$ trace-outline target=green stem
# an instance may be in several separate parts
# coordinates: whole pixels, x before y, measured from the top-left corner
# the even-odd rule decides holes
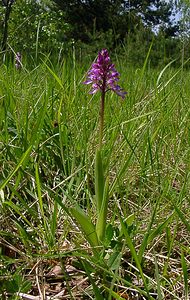
[[[101,96],[100,107],[100,125],[99,140],[99,150],[101,150],[102,146],[103,137],[104,121],[104,117],[105,101],[105,92],[102,92]]]

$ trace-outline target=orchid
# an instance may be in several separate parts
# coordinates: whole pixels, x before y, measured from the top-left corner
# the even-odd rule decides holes
[[[21,53],[19,52],[17,52],[15,56],[15,65],[16,69],[20,69],[22,65],[21,61],[22,59]]]
[[[88,85],[92,83],[92,87],[89,93],[94,94],[98,91],[102,92],[101,93],[100,110],[100,121],[99,142],[99,149],[101,149],[102,145],[103,136],[104,118],[105,97],[106,93],[110,90],[114,92],[123,99],[124,99],[126,94],[127,94],[118,84],[120,74],[117,71],[112,63],[107,49],[102,49],[99,53],[96,62],[92,64],[92,66],[88,73],[87,78],[87,80],[83,83]]]
[[[107,215],[108,211],[109,191],[109,178],[104,176],[102,153],[103,140],[104,122],[105,99],[106,93],[110,90],[114,92],[124,100],[126,93],[118,84],[120,75],[115,68],[114,64],[112,63],[107,49],[102,49],[99,53],[96,62],[92,64],[91,68],[88,73],[87,80],[83,83],[88,85],[91,84],[92,86],[90,92],[92,95],[99,91],[101,96],[100,100],[99,121],[99,146],[96,151],[95,162],[95,193],[97,213],[96,229],[96,233],[98,242],[103,243],[105,235]],[[77,217],[81,214],[78,209],[77,213]],[[85,222],[81,225],[85,225],[85,232],[87,231]]]
[[[92,94],[96,93],[99,89],[104,95],[107,91],[111,90],[124,99],[127,93],[117,84],[119,80],[120,75],[115,68],[114,64],[112,64],[111,60],[108,53],[107,49],[103,49],[99,52],[98,56],[97,61],[93,63],[91,68],[88,73],[87,80],[83,83],[86,84],[92,84],[92,88],[90,91],[91,95]]]

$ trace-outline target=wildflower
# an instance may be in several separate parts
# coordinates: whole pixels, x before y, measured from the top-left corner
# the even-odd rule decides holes
[[[16,69],[20,69],[22,65],[21,62],[22,57],[20,52],[17,52],[15,56],[15,65]]]
[[[90,91],[91,94],[95,94],[99,89],[103,95],[104,94],[108,91],[111,90],[113,91],[124,99],[126,94],[128,94],[116,83],[118,83],[120,74],[116,71],[114,64],[112,64],[111,60],[108,53],[107,49],[103,49],[99,52],[98,56],[97,61],[93,63],[91,68],[88,73],[87,80],[83,83],[86,84],[92,84],[92,88]]]
[[[99,53],[96,62],[92,64],[92,66],[88,73],[87,80],[82,83],[87,84],[92,84],[92,89],[91,87],[90,93],[93,94],[100,90],[101,94],[100,106],[100,110],[99,112],[100,116],[99,123],[100,121],[99,138],[99,148],[101,151],[103,139],[104,120],[105,100],[105,94],[110,90],[114,91],[115,93],[124,99],[126,94],[126,93],[118,84],[120,74],[116,71],[114,64],[112,64],[111,60],[108,53],[107,49],[102,49]]]

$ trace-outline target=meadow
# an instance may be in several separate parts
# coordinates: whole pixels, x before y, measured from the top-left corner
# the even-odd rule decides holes
[[[96,156],[99,138],[99,118],[100,92],[90,96],[88,86],[83,84],[94,57],[85,57],[85,63],[76,61],[74,56],[54,64],[47,58],[30,68],[24,60],[21,69],[17,70],[13,64],[2,65],[0,69],[0,164],[1,173],[0,196],[0,287],[1,299],[109,299],[189,299],[190,241],[189,159],[190,127],[190,92],[188,63],[178,68],[174,68],[172,62],[161,69],[150,68],[148,56],[143,66],[138,68],[127,65],[127,57],[120,58],[111,54],[111,58],[121,75],[120,84],[128,92],[124,101],[111,91],[106,93],[105,106],[105,115],[101,159]],[[97,209],[97,191],[101,190],[103,185],[102,200],[105,205],[102,209]]]

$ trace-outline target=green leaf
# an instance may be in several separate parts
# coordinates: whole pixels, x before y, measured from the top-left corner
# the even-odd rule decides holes
[[[125,221],[127,225],[128,227],[129,225],[129,227],[133,225],[135,219],[135,215],[133,214],[132,214],[128,216]]]
[[[104,246],[107,247],[109,246],[114,235],[114,231],[113,226],[112,224],[108,224],[108,226],[106,228],[105,235]]]
[[[83,232],[86,239],[92,247],[96,247],[99,246],[98,238],[96,232],[94,224],[93,225],[91,221],[89,218],[79,206],[77,206],[73,208],[70,208],[70,212],[74,217],[76,220],[82,231]]]
[[[96,225],[96,232],[99,240],[102,241],[103,241],[105,237],[105,233],[107,217],[108,206],[109,194],[109,183],[108,178],[107,178],[104,189],[103,199],[100,212],[99,212]]]
[[[114,270],[118,269],[120,265],[122,256],[122,254],[121,250],[116,247],[113,252],[110,256],[107,263],[108,263],[108,265],[109,269]]]

